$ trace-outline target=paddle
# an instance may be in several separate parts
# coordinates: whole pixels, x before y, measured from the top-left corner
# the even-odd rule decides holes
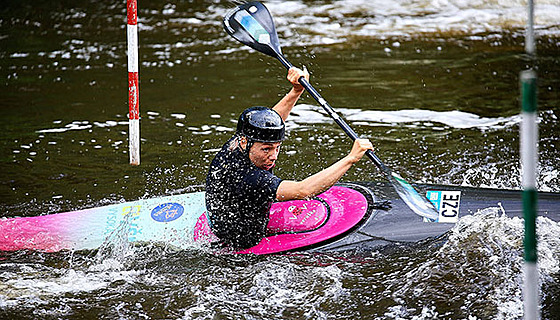
[[[242,4],[233,9],[226,14],[223,21],[224,27],[227,33],[240,42],[260,52],[276,58],[288,69],[293,66],[285,57],[282,53],[274,23],[271,15],[267,8],[261,3],[256,1]],[[438,219],[438,213],[432,204],[427,198],[422,196],[406,181],[399,175],[386,166],[370,149],[366,154],[379,169],[383,171],[398,194],[403,200],[416,214],[434,221]],[[300,77],[299,82],[353,141],[359,137],[355,132],[333,109],[311,84],[304,77]]]

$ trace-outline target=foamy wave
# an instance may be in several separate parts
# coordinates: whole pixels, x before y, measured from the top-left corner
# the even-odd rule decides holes
[[[93,122],[93,126],[89,121],[74,121],[67,124],[63,127],[44,129],[38,130],[37,133],[57,133],[70,131],[75,130],[85,130],[90,129],[94,126],[99,127],[114,127],[120,125],[128,125],[128,121],[121,121],[119,122],[110,120],[103,122]]]
[[[370,0],[342,0],[324,4],[304,3],[300,1],[270,1],[266,3],[278,24],[278,30],[289,36],[294,28],[311,37],[314,43],[344,42],[346,37],[358,35],[379,37],[396,36],[406,36],[413,37],[420,34],[431,33],[471,34],[509,30],[524,29],[527,21],[527,12],[526,1],[511,0],[507,1],[495,0],[488,1],[442,0],[428,0],[412,1],[400,0],[392,1]],[[560,35],[560,3],[555,0],[546,0],[535,3],[535,24],[537,33]]]
[[[105,288],[111,284],[111,282],[120,280],[133,282],[142,272],[136,271],[115,271],[100,273],[85,272],[80,270],[69,269],[65,271],[61,271],[62,274],[55,274],[48,276],[41,274],[41,271],[28,269],[27,272],[33,274],[34,271],[37,277],[30,279],[23,279],[15,276],[4,283],[0,297],[6,292],[17,293],[22,296],[33,297],[41,299],[50,296],[54,296],[72,292],[89,292]],[[4,303],[9,304],[10,298],[4,296]]]
[[[451,297],[457,301],[462,301],[463,306],[467,306],[470,314],[482,314],[494,309],[492,319],[515,319],[522,317],[523,311],[522,295],[523,241],[524,224],[522,219],[506,217],[501,207],[490,207],[482,210],[475,214],[462,217],[450,232],[448,240],[432,257],[407,274],[405,284],[399,283],[400,288],[395,292],[394,297],[413,298],[421,299],[428,295]],[[556,281],[551,277],[559,271],[560,243],[560,224],[547,218],[539,217],[536,225],[539,231],[538,258],[539,277],[543,283],[552,283]],[[460,284],[462,292],[452,292],[447,288],[457,288],[454,284]],[[466,283],[463,279],[470,279]]]
[[[506,127],[512,126],[520,122],[520,116],[489,118],[479,116],[475,114],[456,110],[448,111],[437,111],[417,109],[390,111],[366,110],[357,109],[337,108],[336,111],[341,114],[344,118],[356,125],[363,125],[378,126],[408,123],[415,127],[420,127],[431,128],[435,130],[444,129],[433,124],[442,124],[448,128],[464,129],[477,128],[482,130],[493,129],[502,129]],[[317,106],[301,104],[296,106],[293,111],[288,123],[293,122],[296,124],[306,124],[327,123],[333,120]]]

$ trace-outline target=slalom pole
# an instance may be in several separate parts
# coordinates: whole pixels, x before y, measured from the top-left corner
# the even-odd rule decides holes
[[[539,276],[537,266],[537,239],[536,230],[537,208],[537,200],[538,196],[536,182],[536,165],[538,162],[538,150],[537,146],[538,140],[537,113],[537,74],[531,70],[526,70],[521,72],[521,98],[522,102],[521,123],[521,160],[523,195],[523,216],[525,220],[525,238],[523,242],[525,253],[525,289],[524,299],[525,319],[538,319],[539,311]]]
[[[525,225],[524,246],[525,273],[524,296],[524,301],[525,319],[538,319],[539,311],[539,287],[538,283],[539,279],[537,265],[537,250],[536,227],[537,203],[538,194],[536,184],[536,163],[538,163],[538,149],[537,145],[538,141],[537,110],[536,92],[537,86],[537,76],[535,72],[531,70],[521,71],[522,111],[521,136],[520,142],[521,144],[521,156],[523,197],[523,209]]]
[[[139,115],[139,94],[138,59],[138,41],[137,18],[137,0],[127,0],[127,32],[128,54],[128,82],[129,126],[129,143],[130,165],[140,165],[140,138]]]
[[[539,305],[540,300],[539,287],[539,277],[537,263],[537,239],[536,230],[537,202],[538,196],[536,180],[537,171],[536,166],[538,162],[538,125],[537,102],[537,73],[533,70],[525,70],[520,73],[522,119],[520,137],[522,179],[522,192],[525,229],[524,238],[524,295],[524,320],[536,320],[540,318]],[[534,59],[535,51],[535,45],[533,27],[533,0],[528,0],[528,18],[525,47],[526,53]]]
[[[534,4],[533,0],[528,0],[528,18],[526,30],[525,35],[525,48],[526,52],[530,55],[534,55],[536,51],[535,41],[534,34]]]

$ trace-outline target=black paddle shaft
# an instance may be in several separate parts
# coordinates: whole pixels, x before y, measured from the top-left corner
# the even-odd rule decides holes
[[[311,84],[303,76],[299,78],[299,82],[308,92],[321,106],[329,115],[343,130],[353,141],[359,138],[357,134],[335,111],[329,104]],[[375,165],[385,173],[390,172],[390,169],[374,154],[372,150],[368,150],[366,154]],[[283,54],[277,52],[277,57],[280,62],[288,69],[294,66],[285,58]]]

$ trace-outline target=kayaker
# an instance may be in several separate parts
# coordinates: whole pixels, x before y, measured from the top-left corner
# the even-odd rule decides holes
[[[272,173],[279,153],[282,142],[285,138],[285,121],[304,90],[298,80],[302,75],[309,81],[309,73],[293,66],[288,72],[287,78],[293,86],[287,95],[272,108],[264,107],[254,107],[244,110],[240,115],[235,135],[226,142],[211,163],[206,180],[206,197],[207,215],[212,232],[227,245],[238,249],[251,247],[259,243],[266,234],[266,227],[268,223],[270,206],[275,201],[284,201],[298,199],[308,199],[326,190],[335,184],[353,164],[359,161],[368,149],[374,148],[368,139],[356,139],[348,155],[329,167],[301,181],[282,180]]]

